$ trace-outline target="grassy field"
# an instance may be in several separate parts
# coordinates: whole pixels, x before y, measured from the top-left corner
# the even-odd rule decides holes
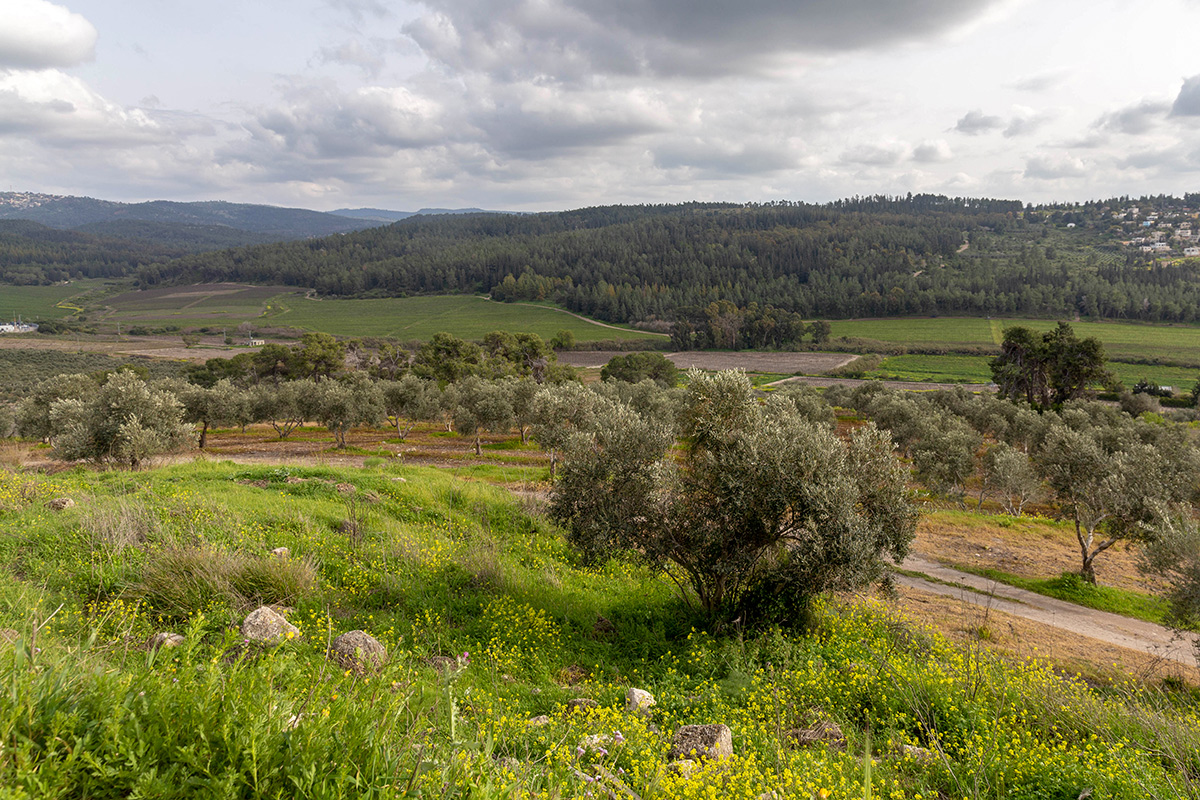
[[[1018,325],[1038,330],[1051,330],[1057,322],[1050,320],[962,318],[897,318],[832,321],[832,335],[870,339],[888,343],[959,347],[998,346],[1002,340],[1003,328]],[[1155,325],[1109,322],[1073,322],[1073,328],[1078,336],[1100,338],[1110,359],[1136,359],[1151,358],[1200,365],[1200,327],[1179,325]]]
[[[254,287],[222,285],[181,287],[127,293],[107,301],[113,310],[106,319],[111,323],[197,327],[228,326],[232,329],[244,321],[262,327],[291,327],[343,336],[376,336],[425,341],[443,330],[467,339],[477,339],[494,330],[535,333],[548,340],[561,330],[570,330],[579,341],[626,339],[662,339],[649,333],[597,324],[548,306],[495,303],[479,297],[463,295],[373,299],[311,299],[297,292],[276,287]]]
[[[0,285],[0,321],[10,321],[19,315],[26,320],[41,318],[57,319],[75,313],[76,309],[67,307],[59,307],[58,304],[73,296],[104,283],[100,280],[83,280],[63,285],[41,286],[22,286]]]
[[[904,355],[888,357],[881,362],[878,369],[867,373],[867,377],[909,381],[987,383],[991,381],[991,372],[988,364],[992,357],[986,356],[926,355]],[[1199,370],[1195,368],[1134,364],[1110,360],[1108,367],[1127,387],[1131,387],[1143,378],[1160,385],[1175,387],[1177,393],[1189,392],[1196,383]]]
[[[0,743],[0,781],[6,797],[263,797],[616,798],[885,800],[1200,797],[1200,719],[1188,693],[1164,694],[1129,681],[1096,689],[1040,660],[1006,664],[978,645],[958,647],[873,600],[822,601],[807,629],[713,631],[687,609],[665,577],[622,560],[583,566],[555,528],[505,491],[433,470],[394,465],[358,468],[196,462],[137,473],[75,469],[49,476],[0,470],[0,630]],[[731,729],[732,757],[675,761],[668,752],[681,726],[719,724]],[[284,607],[297,632],[274,645],[248,643],[236,629],[246,612],[264,602]],[[386,664],[361,670],[326,658],[330,639],[351,630],[368,631],[387,648]],[[630,686],[649,691],[657,702],[643,713],[625,708]],[[183,635],[181,646],[154,651],[143,643],[164,629]],[[76,506],[55,513],[45,504],[58,497],[75,499]]]

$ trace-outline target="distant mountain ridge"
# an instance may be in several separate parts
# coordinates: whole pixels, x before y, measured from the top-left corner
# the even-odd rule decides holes
[[[159,200],[133,204],[82,197],[23,192],[0,192],[0,219],[24,219],[61,229],[78,229],[86,226],[89,233],[126,238],[132,229],[138,232],[137,238],[162,244],[175,245],[176,230],[169,226],[189,226],[188,230],[177,231],[184,241],[193,246],[200,239],[221,240],[220,247],[296,239],[350,232],[377,225],[379,221],[296,208],[218,201],[180,202]],[[214,225],[232,232],[227,236],[215,236]],[[158,227],[128,226],[128,222],[157,223]],[[200,234],[196,228],[208,228],[207,234]],[[243,236],[232,235],[236,231],[244,232]]]
[[[488,210],[477,208],[422,208],[415,212],[399,211],[371,208],[344,208],[334,210],[329,213],[350,218],[390,223],[404,220],[414,216],[431,215],[478,214],[519,214],[524,212],[517,212],[497,210]]]

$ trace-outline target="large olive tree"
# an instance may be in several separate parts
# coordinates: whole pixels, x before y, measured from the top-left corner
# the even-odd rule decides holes
[[[610,399],[593,411],[591,424],[566,436],[561,475],[554,488],[549,512],[583,551],[598,558],[625,552],[661,568],[710,616],[747,607],[764,614],[792,613],[821,591],[858,588],[885,576],[884,558],[902,559],[914,535],[916,517],[905,482],[907,470],[896,460],[889,436],[867,425],[843,441],[827,426],[807,421],[792,402],[782,397],[760,402],[743,372],[726,372],[708,375],[692,372],[685,397],[678,444],[669,427]]]
[[[151,456],[180,450],[190,443],[193,433],[191,426],[184,423],[182,405],[173,393],[152,387],[132,372],[121,371],[111,375],[103,385],[84,399],[68,398],[54,401],[50,408],[51,437],[57,456],[68,460],[87,459],[99,462],[112,462],[136,468]]]

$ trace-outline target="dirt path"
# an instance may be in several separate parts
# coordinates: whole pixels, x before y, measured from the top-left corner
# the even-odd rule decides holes
[[[946,389],[953,389],[960,386],[970,392],[979,392],[992,390],[989,384],[940,383],[917,381],[881,381],[884,385],[894,389],[906,391],[930,391]],[[794,376],[770,383],[769,386],[779,386],[790,382],[803,384],[820,388],[826,388],[837,385],[841,385],[854,387],[871,381],[859,379],[804,376]]]
[[[522,305],[551,310],[567,314],[583,321],[597,326],[625,332],[629,332],[633,331],[638,333],[665,338],[670,338],[669,334],[625,328],[597,321],[565,309],[551,307],[533,303],[515,303],[518,305]]]
[[[936,580],[929,580],[903,575],[896,575],[896,583],[961,600],[970,604],[1003,612],[1102,641],[1194,667],[1200,666],[1196,656],[1196,643],[1200,638],[1198,634],[1178,634],[1162,626],[1110,613],[1087,608],[996,582],[989,579],[945,567],[915,553],[903,562],[902,569],[920,573]],[[945,585],[935,581],[945,581],[967,587]]]

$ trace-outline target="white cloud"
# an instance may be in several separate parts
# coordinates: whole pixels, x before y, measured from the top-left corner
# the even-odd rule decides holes
[[[88,20],[62,6],[42,0],[1,0],[0,9],[0,68],[34,69],[71,66],[93,58],[97,32]]]
[[[1024,177],[1040,180],[1055,180],[1065,178],[1079,178],[1089,175],[1089,165],[1081,159],[1067,155],[1037,155],[1027,159],[1024,173]]]
[[[36,137],[39,141],[57,146],[85,144],[119,147],[163,139],[169,133],[142,110],[123,108],[102,98],[78,78],[53,69],[32,71],[15,70],[0,74],[0,133],[12,133]]]

